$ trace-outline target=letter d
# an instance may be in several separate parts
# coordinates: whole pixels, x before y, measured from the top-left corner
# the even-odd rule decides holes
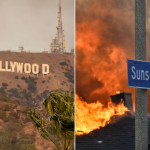
[[[48,74],[49,72],[49,65],[47,64],[42,64],[42,74],[45,75],[43,74]]]

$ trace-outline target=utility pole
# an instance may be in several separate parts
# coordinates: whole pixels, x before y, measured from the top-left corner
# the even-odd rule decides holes
[[[147,110],[147,89],[136,88],[135,91],[135,150],[148,150],[148,129]],[[135,59],[138,60],[142,60],[146,61],[146,5],[145,0],[135,0]]]

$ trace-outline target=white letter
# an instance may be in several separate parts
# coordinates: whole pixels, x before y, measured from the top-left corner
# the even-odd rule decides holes
[[[15,72],[16,62],[12,63],[14,62],[10,61],[10,67],[12,70],[12,72]]]
[[[22,74],[23,68],[23,63],[17,63],[17,72],[21,72]]]
[[[25,63],[24,66],[24,72],[26,73],[30,73],[31,71],[31,65],[29,63]]]
[[[137,76],[137,80],[140,80],[140,70],[137,70],[136,69]],[[138,71],[139,71],[139,77],[138,75]]]
[[[8,69],[8,61],[5,61],[5,65],[6,71],[11,72],[11,69]]]
[[[49,65],[47,64],[42,64],[42,74],[48,74],[49,72]]]
[[[132,67],[132,72],[134,73],[134,77],[132,74],[132,79],[135,79],[136,77],[136,75],[134,71],[133,70],[134,69],[136,68],[133,66]]]
[[[4,71],[6,70],[2,68],[2,61],[0,61],[0,71]]]
[[[145,75],[144,72],[145,74],[144,70],[141,70],[141,80],[145,80]]]
[[[32,67],[32,73],[34,74],[38,74],[39,72],[39,68],[38,64],[33,64]]]
[[[150,71],[146,71],[145,76],[146,74],[147,79],[146,77],[146,81],[150,80],[149,79],[149,74],[148,76],[149,72]]]

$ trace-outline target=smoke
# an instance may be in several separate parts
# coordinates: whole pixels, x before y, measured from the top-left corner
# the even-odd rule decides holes
[[[135,57],[135,25],[134,0],[125,0],[127,1],[119,0],[77,0],[76,5],[76,91],[80,98],[81,96],[84,101],[90,102],[94,102],[98,100],[106,105],[109,100],[110,95],[114,95],[116,91],[120,90],[123,92],[132,92],[133,106],[135,105],[135,92],[134,88],[129,88],[127,85],[127,67],[126,60],[127,58],[134,59]],[[150,61],[150,42],[148,42],[150,37],[150,2],[146,0],[147,41],[147,60]],[[150,113],[150,106],[148,101],[148,109]],[[148,98],[149,100],[150,92],[148,92]]]
[[[116,91],[120,90],[123,92],[132,92],[133,97],[133,105],[134,103],[134,88],[127,88],[127,67],[126,60],[127,58],[134,59],[135,48],[134,15],[134,1],[132,0],[121,1],[119,0],[82,0],[77,0],[76,5],[76,92],[84,101],[91,102],[100,101],[105,105],[109,100],[110,95],[114,95]]]

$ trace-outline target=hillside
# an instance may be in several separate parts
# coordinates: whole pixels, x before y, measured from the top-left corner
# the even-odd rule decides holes
[[[20,105],[18,101],[12,100],[8,97],[2,94],[0,94],[0,148],[3,150],[26,150],[24,149],[34,150],[38,149],[39,150],[51,150],[55,149],[53,143],[49,141],[47,141],[40,137],[40,135],[36,131],[33,122],[27,115],[27,114],[31,108],[29,107],[25,107],[21,105]],[[42,110],[37,110],[40,111]],[[24,146],[26,145],[27,147]]]
[[[39,65],[40,67],[39,74],[37,75],[31,74],[33,73],[28,74],[23,72],[24,73],[10,72],[0,71],[0,93],[4,94],[15,100],[19,100],[20,104],[24,106],[37,107],[41,106],[39,105],[42,100],[47,97],[52,90],[61,89],[66,90],[70,90],[74,88],[74,55],[65,54],[35,53],[29,53],[9,52],[0,52],[0,61],[2,61],[2,67],[5,68],[5,61],[8,61],[8,67],[10,67],[9,61],[17,62],[35,64],[35,63]],[[41,72],[42,64],[49,64],[49,74],[43,76]]]

